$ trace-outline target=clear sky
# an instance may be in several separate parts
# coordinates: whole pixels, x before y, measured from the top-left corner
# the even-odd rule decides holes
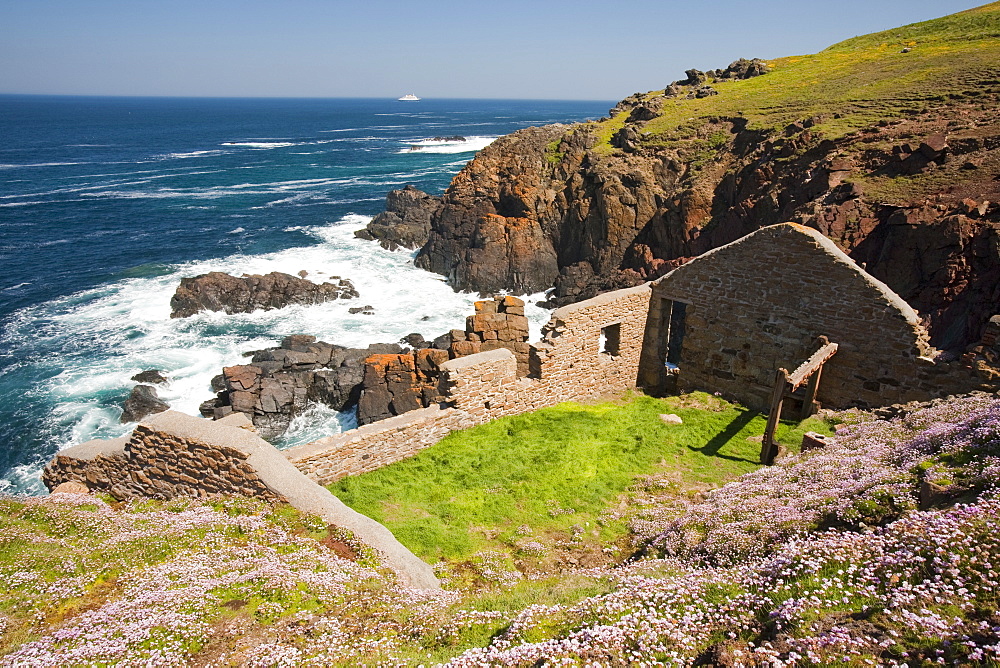
[[[396,97],[409,91],[423,97],[534,98],[617,100],[632,93],[660,88],[683,76],[683,70],[721,68],[740,56],[769,58],[815,52],[849,37],[941,16],[983,4],[974,0],[840,0],[833,2],[774,0],[675,1],[671,0],[428,0],[424,2],[391,0],[0,0],[0,93],[127,95],[345,97]]]

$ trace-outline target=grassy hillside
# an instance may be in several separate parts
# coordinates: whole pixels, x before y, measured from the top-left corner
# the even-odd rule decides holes
[[[555,573],[513,577],[494,562],[493,577],[462,593],[409,590],[371,567],[327,526],[289,510],[244,499],[119,504],[75,494],[29,499],[0,498],[0,666],[181,665],[203,666],[506,665],[683,665],[852,666],[997,665],[1000,660],[1000,540],[1000,401],[983,395],[939,403],[889,421],[855,413],[828,446],[750,472],[711,493],[689,497],[678,507],[675,496],[635,495],[619,505],[643,510],[643,533],[655,540],[642,559],[601,567],[563,566]]]
[[[719,82],[711,84],[720,94],[702,99],[664,99],[659,117],[648,122],[643,128],[648,146],[667,145],[673,140],[684,139],[708,117],[744,117],[751,128],[776,129],[803,118],[821,117],[814,131],[832,139],[877,122],[914,113],[948,97],[977,96],[985,89],[1000,93],[1000,2],[937,19],[850,39],[812,55],[786,57],[768,61],[773,70],[766,75],[740,81]],[[612,134],[624,125],[627,112],[599,124],[600,150],[613,151],[608,142]],[[646,94],[648,100],[662,95],[662,89]]]

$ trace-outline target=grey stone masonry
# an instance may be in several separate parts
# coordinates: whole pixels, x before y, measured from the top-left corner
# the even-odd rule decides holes
[[[467,413],[456,409],[436,406],[409,412],[283,451],[299,470],[320,484],[329,484],[347,476],[369,472],[411,456],[420,450],[436,443],[452,431],[473,426],[478,422]]]
[[[243,414],[212,421],[166,410],[143,422],[128,437],[111,441],[91,441],[63,451],[46,467],[43,479],[50,490],[65,482],[81,482],[91,491],[104,491],[119,499],[146,497],[166,499],[182,496],[206,497],[216,494],[241,494],[289,504],[302,511],[317,515],[329,523],[349,530],[383,556],[385,564],[394,570],[406,585],[424,588],[440,588],[431,568],[408,550],[381,524],[347,507],[327,490],[308,478],[290,463],[284,455],[249,429],[241,428],[250,422]]]
[[[819,232],[793,223],[767,227],[707,253],[665,275],[653,284],[647,347],[651,360],[664,337],[662,314],[671,301],[687,304],[680,367],[680,388],[716,391],[758,410],[767,408],[777,368],[794,369],[817,349],[817,336],[824,335],[840,347],[824,367],[817,399],[830,407],[877,406],[988,388],[972,370],[955,363],[938,363],[916,312],[884,284],[869,275]],[[656,372],[663,373],[662,362],[644,367],[643,385],[656,386]]]
[[[646,285],[608,293],[555,311],[543,331],[543,341],[530,347],[531,376],[524,378],[518,352],[503,347],[452,359],[440,365],[444,406],[414,411],[284,451],[291,461],[311,478],[327,484],[346,476],[360,474],[413,455],[440,440],[451,431],[480,424],[502,416],[518,414],[570,400],[583,400],[620,393],[636,386],[651,289]],[[614,350],[602,346],[602,330],[616,333]]]

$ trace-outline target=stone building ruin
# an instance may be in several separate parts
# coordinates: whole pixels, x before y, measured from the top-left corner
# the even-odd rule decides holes
[[[319,494],[320,485],[376,469],[416,454],[452,431],[571,400],[587,400],[637,389],[663,394],[673,382],[679,390],[714,391],[759,411],[767,407],[774,390],[776,369],[797,369],[826,340],[836,344],[836,354],[826,360],[816,396],[827,407],[878,406],[1000,387],[996,370],[968,358],[946,361],[930,345],[917,313],[881,282],[868,275],[821,233],[799,225],[783,224],[762,229],[690,261],[651,283],[613,292],[554,310],[539,343],[520,345],[520,328],[503,335],[484,334],[502,319],[500,299],[478,305],[474,323],[491,325],[475,336],[465,335],[470,348],[464,356],[438,361],[440,402],[278,453],[263,441],[254,442],[255,457],[244,461],[226,449],[232,469],[242,472],[228,491],[239,491],[268,471],[281,471],[282,496]],[[127,440],[119,442],[91,442],[59,453],[45,471],[48,488],[72,480],[99,489],[145,487],[162,494],[227,491],[226,483],[208,467],[188,466],[180,473],[148,462],[149,449]],[[232,426],[202,419],[197,426],[184,425],[184,430],[196,430],[198,444],[233,443]],[[415,579],[425,578],[406,551],[395,556],[397,570]],[[192,446],[182,439],[167,440],[163,457],[178,462]],[[994,350],[1000,323],[990,321],[982,345]],[[375,535],[385,528],[361,523],[363,530]],[[215,439],[212,430],[231,430]],[[510,317],[520,317],[512,301]],[[142,424],[155,426],[160,417]]]
[[[607,293],[554,311],[539,343],[529,345],[527,374],[509,350],[486,351],[441,363],[443,403],[290,449],[285,454],[310,477],[324,483],[377,468],[410,455],[439,440],[450,431],[570,400],[581,400],[620,393],[636,387],[658,395],[672,389],[716,392],[756,410],[767,410],[774,389],[776,369],[796,369],[820,348],[820,337],[837,344],[838,353],[826,362],[816,395],[819,404],[833,408],[872,407],[999,387],[995,375],[962,361],[944,361],[932,346],[916,312],[882,283],[869,275],[819,232],[793,223],[768,227],[702,255],[649,284]]]

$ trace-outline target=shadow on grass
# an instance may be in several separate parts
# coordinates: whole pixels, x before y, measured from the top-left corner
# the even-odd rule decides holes
[[[735,461],[754,463],[760,463],[755,460],[728,455],[720,454],[720,449],[730,441],[740,432],[755,418],[760,414],[750,411],[742,411],[727,425],[725,429],[717,434],[701,447],[688,446],[690,450],[699,451],[705,455]]]

